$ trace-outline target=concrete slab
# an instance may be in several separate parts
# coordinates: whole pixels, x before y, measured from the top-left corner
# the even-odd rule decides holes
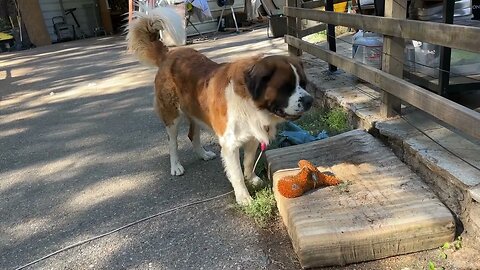
[[[284,42],[283,38],[266,38],[266,29],[262,28],[243,34],[232,34],[220,36],[217,40],[200,41],[188,46],[203,53],[217,62],[222,62],[231,61],[235,59],[261,54],[266,55],[270,55],[279,54],[284,55],[288,54],[287,50],[287,46]]]
[[[475,202],[480,202],[480,186],[476,186],[474,187],[469,189],[470,194],[473,200],[477,201]]]
[[[452,215],[421,179],[404,164],[384,145],[368,133],[359,130],[355,130],[320,141],[303,145],[267,151],[266,156],[274,186],[275,195],[280,214],[288,231],[302,266],[307,268],[347,264],[372,260],[434,248],[441,246],[444,242],[453,240],[455,232],[455,222]],[[279,194],[276,185],[283,176],[297,174],[297,163],[301,159],[307,159],[319,166],[319,170],[333,172],[338,178],[349,183],[346,191],[338,187],[331,187],[314,190],[294,199],[285,198]]]
[[[480,184],[480,145],[477,144],[463,137],[434,121],[431,116],[419,111],[414,111],[405,114],[400,118],[376,123],[376,127],[382,135],[399,140],[402,140],[405,147],[409,147],[411,151],[415,152],[421,160],[427,163],[429,167],[437,173],[452,178],[457,179],[459,185],[465,186],[469,188]]]

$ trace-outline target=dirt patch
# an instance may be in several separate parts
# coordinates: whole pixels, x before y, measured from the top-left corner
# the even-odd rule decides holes
[[[301,266],[296,256],[291,242],[286,229],[281,218],[277,216],[273,221],[272,219],[270,226],[264,229],[260,229],[259,234],[260,241],[262,246],[265,253],[268,258],[268,262],[267,269],[301,269]]]

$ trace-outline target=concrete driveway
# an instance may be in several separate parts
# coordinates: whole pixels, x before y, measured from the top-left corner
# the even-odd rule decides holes
[[[152,108],[152,84],[155,70],[142,66],[126,53],[123,37],[106,37],[58,44],[17,53],[0,54],[0,269],[14,269],[68,245],[111,230],[147,216],[190,202],[204,199],[230,191],[231,186],[224,174],[220,159],[204,162],[193,155],[184,127],[179,139],[180,156],[187,171],[183,177],[172,177],[169,172],[167,136]],[[299,268],[289,240],[278,220],[267,230],[259,229],[254,223],[235,208],[233,194],[219,199],[164,215],[139,224],[100,239],[69,250],[35,264],[30,269],[280,269]],[[282,39],[267,39],[265,28],[254,32],[223,37],[218,41],[191,45],[217,60],[222,61],[257,53],[286,53]],[[218,148],[212,135],[205,134],[202,139],[210,149],[218,153]]]

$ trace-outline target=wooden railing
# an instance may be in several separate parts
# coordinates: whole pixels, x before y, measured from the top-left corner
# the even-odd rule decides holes
[[[410,104],[474,138],[480,139],[480,113],[470,109],[402,79],[403,73],[404,45],[404,39],[415,40],[473,52],[480,52],[480,28],[475,27],[409,20],[405,19],[406,9],[406,0],[385,0],[385,17],[369,16],[308,9],[324,6],[326,1],[339,2],[343,1],[328,0],[314,1],[302,3],[297,0],[288,0],[284,12],[288,19],[288,34],[284,37],[291,54],[300,55],[303,51],[310,54],[360,78],[382,89],[382,114],[388,117],[400,112],[400,102]],[[301,39],[305,33],[310,33],[314,30],[300,29],[302,19],[318,21],[332,26],[339,25],[375,32],[384,35],[384,43],[382,59],[382,70],[366,65],[351,58],[340,55],[331,49],[325,49]],[[327,27],[321,24],[315,29],[324,29]],[[335,38],[334,32],[333,37],[327,33],[329,38]]]

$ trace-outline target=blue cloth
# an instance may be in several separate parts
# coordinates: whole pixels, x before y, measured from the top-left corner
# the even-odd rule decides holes
[[[325,130],[321,131],[318,135],[314,136],[312,135],[308,132],[297,125],[291,122],[287,122],[285,126],[285,130],[279,133],[280,136],[284,138],[281,139],[281,144],[285,144],[287,142],[290,144],[296,145],[314,141],[323,139],[328,138],[328,134]]]
[[[193,11],[194,13],[198,18],[201,22],[209,18],[212,18],[212,16],[207,0],[186,0],[187,3],[191,3],[193,5],[194,9]]]

